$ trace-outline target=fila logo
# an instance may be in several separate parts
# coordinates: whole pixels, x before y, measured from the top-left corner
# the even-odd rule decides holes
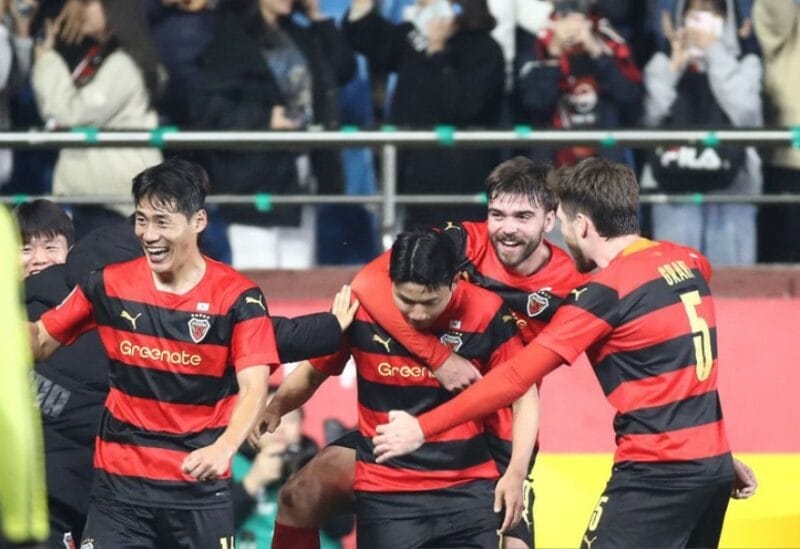
[[[194,343],[200,343],[207,335],[211,325],[208,315],[196,314],[192,314],[190,320],[188,321],[189,335]]]
[[[265,306],[263,302],[263,295],[259,295],[258,299],[248,296],[245,297],[245,303],[248,304],[255,304],[259,306],[266,312],[266,310]]]
[[[387,353],[391,353],[390,349],[390,345],[391,339],[392,338],[388,337],[385,340],[381,338],[378,334],[373,334],[372,339],[374,342],[378,343],[384,347]]]
[[[577,288],[570,291],[570,294],[575,296],[575,302],[576,300],[577,302],[580,297],[588,288],[584,288],[580,289]]]
[[[129,321],[131,324],[133,330],[137,330],[137,321],[139,317],[141,317],[142,313],[140,313],[134,317],[127,310],[123,310],[120,314],[120,317]]]

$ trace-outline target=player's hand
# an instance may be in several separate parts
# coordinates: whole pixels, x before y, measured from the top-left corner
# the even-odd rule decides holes
[[[213,480],[224,474],[229,468],[235,450],[218,443],[201,448],[190,453],[184,460],[181,466],[183,472],[200,481]]]
[[[348,329],[354,318],[357,310],[360,304],[356,298],[351,301],[352,294],[350,285],[343,285],[339,292],[335,295],[331,310],[331,312],[336,318],[340,326],[342,333]]]
[[[406,412],[393,410],[389,412],[389,423],[380,425],[376,429],[376,435],[373,439],[375,457],[377,463],[384,463],[391,459],[417,450],[425,441],[424,435],[417,419]]]
[[[742,462],[734,458],[734,466],[735,476],[734,483],[731,494],[731,497],[735,499],[746,499],[754,495],[758,486],[758,482],[752,469]]]
[[[272,408],[268,405],[262,414],[256,422],[247,439],[251,447],[256,448],[261,448],[261,440],[264,435],[268,433],[274,433],[281,422],[281,416]]]
[[[471,362],[453,352],[448,359],[436,370],[433,373],[442,386],[447,390],[451,392],[459,392],[465,389],[483,377]]]
[[[519,473],[509,468],[504,475],[500,478],[495,488],[494,503],[494,512],[499,513],[505,509],[505,512],[500,531],[504,533],[515,527],[520,522],[524,510],[523,491],[525,476],[524,472]]]

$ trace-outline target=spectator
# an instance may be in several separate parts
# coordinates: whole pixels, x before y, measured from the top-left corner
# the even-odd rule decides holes
[[[68,253],[74,242],[74,231],[72,222],[68,215],[56,204],[47,200],[40,199],[32,202],[19,205],[15,210],[16,219],[20,229],[22,245],[21,253],[23,274],[24,278],[36,274],[51,266],[64,263]]]
[[[454,2],[418,0],[415,21],[394,25],[379,16],[373,0],[353,0],[343,28],[353,47],[366,56],[373,72],[397,72],[397,84],[391,104],[390,123],[405,127],[427,129],[438,124],[460,127],[495,127],[500,123],[504,86],[504,61],[501,48],[489,35],[495,24],[485,0],[459,0]],[[405,194],[478,193],[482,191],[482,178],[497,162],[498,154],[495,149],[477,149],[463,150],[441,147],[434,149],[401,150],[398,155],[398,192]],[[406,224],[438,225],[449,219],[478,218],[485,214],[484,208],[462,208],[408,208]]]
[[[607,20],[598,16],[591,0],[555,0],[550,25],[536,36],[520,31],[517,46],[517,87],[524,121],[538,127],[586,129],[623,127],[637,121],[641,106],[641,75],[623,38],[613,30]],[[591,146],[576,146],[554,152],[545,152],[557,166],[574,164],[584,158],[600,154],[618,161],[626,161],[624,149],[613,148],[600,150]]]
[[[141,4],[124,0],[87,0],[84,4],[83,35],[94,42],[72,73],[63,58],[54,49],[56,37],[65,21],[63,15],[45,23],[44,40],[35,48],[32,82],[42,116],[58,127],[92,126],[104,129],[153,129],[159,124],[153,106],[165,77],[149,35]],[[151,148],[73,148],[60,151],[53,178],[53,193],[63,195],[108,194],[128,195],[132,177],[145,168],[161,161],[161,152]],[[133,211],[132,204],[99,206],[81,206],[72,209],[77,239],[94,227],[118,221]],[[66,8],[75,2],[68,2]]]
[[[295,3],[290,0],[249,0],[223,14],[215,37],[202,57],[203,81],[194,100],[194,117],[197,125],[205,128],[251,130],[307,129],[315,123],[331,128],[338,126],[338,86],[348,81],[355,72],[355,60],[332,20],[323,17],[316,0]],[[343,188],[341,163],[337,151],[330,150],[301,155],[291,151],[270,150],[254,152],[214,152],[208,156],[209,168],[218,184],[217,192],[240,194],[295,194],[312,191],[310,173],[316,175],[317,189],[323,192],[341,192]],[[238,267],[305,267],[313,263],[313,224],[304,213],[304,223],[300,230],[290,228],[300,225],[300,209],[283,207],[266,215],[249,207],[229,206],[221,209],[229,222],[234,265]],[[294,9],[304,13],[309,21],[307,26],[299,25],[292,17]]]
[[[299,408],[285,415],[275,433],[266,433],[260,438],[258,452],[245,443],[234,457],[232,464],[234,513],[237,535],[236,544],[246,549],[267,549],[271,548],[275,519],[277,514],[279,488],[317,453],[318,447],[314,441],[303,433],[303,409]],[[331,520],[327,528],[323,526],[320,537],[321,549],[341,549],[338,539],[352,529],[353,521],[351,516]]]
[[[756,0],[753,12],[754,26],[764,52],[765,68],[765,92],[770,106],[768,124],[784,127],[800,124],[800,105],[797,101],[795,84],[800,71],[800,6],[795,0]],[[800,262],[800,242],[787,236],[800,234],[800,205],[762,206],[759,222],[759,260],[769,262]],[[764,191],[770,194],[800,193],[800,148],[781,148],[772,150],[765,171]]]
[[[757,51],[743,49],[737,37],[737,24],[733,0],[690,0],[677,2],[675,16],[679,28],[672,34],[671,51],[656,53],[645,69],[646,96],[644,122],[649,127],[731,126],[738,127],[757,127],[763,124],[760,98],[762,67]],[[748,265],[756,262],[756,206],[751,204],[659,204],[652,207],[653,232],[657,240],[670,240],[699,249],[717,265]],[[707,147],[684,146],[657,150],[651,163],[652,176],[646,171],[641,179],[643,188],[655,186],[666,192],[709,192],[729,194],[759,194],[762,186],[761,162],[755,148]]]

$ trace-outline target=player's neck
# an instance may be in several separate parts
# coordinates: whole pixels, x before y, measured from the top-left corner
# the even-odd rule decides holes
[[[543,239],[540,243],[527,259],[515,267],[509,269],[516,274],[525,277],[533,275],[548,263],[552,254],[550,247]]]
[[[630,234],[608,239],[604,239],[599,242],[594,253],[591,254],[591,258],[597,265],[601,269],[607,267],[620,253],[642,237],[637,234]]]
[[[202,280],[207,268],[206,261],[199,252],[192,256],[172,270],[162,273],[153,272],[153,278],[156,289],[163,292],[167,292],[179,295],[185,294],[192,290]]]

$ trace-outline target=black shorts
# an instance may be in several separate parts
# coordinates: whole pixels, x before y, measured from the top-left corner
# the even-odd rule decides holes
[[[205,549],[234,549],[234,522],[232,506],[195,510],[146,507],[106,499],[92,498],[81,543],[81,549],[117,549],[149,547],[155,549],[168,548]]]
[[[384,493],[356,492],[357,539],[359,548],[368,549],[466,548],[484,549],[496,549],[498,545],[497,516],[493,511],[493,480],[479,480],[455,487],[431,491]]]
[[[600,549],[626,547],[717,547],[731,491],[732,481],[726,480],[711,482],[698,488],[688,489],[679,489],[667,484],[654,483],[648,486],[643,485],[640,478],[635,482],[614,472],[591,516],[588,526],[581,541],[581,549]]]
[[[327,445],[332,446],[339,446],[351,449],[356,451],[361,436],[360,432],[356,430],[352,430],[347,432]]]

